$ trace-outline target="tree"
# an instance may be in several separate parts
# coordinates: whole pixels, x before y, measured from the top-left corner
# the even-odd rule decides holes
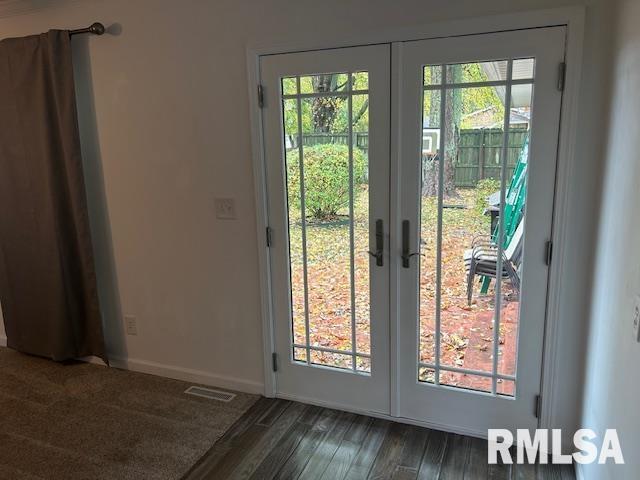
[[[313,129],[315,133],[332,133],[333,127],[339,109],[345,101],[344,97],[330,96],[322,96],[313,98],[312,107],[312,119]],[[323,74],[312,77],[312,85],[314,93],[330,93],[335,92],[344,87],[344,84],[338,85],[338,75],[330,74]]]
[[[503,118],[504,106],[494,87],[478,87],[476,88],[450,88],[445,90],[444,125],[440,125],[442,91],[438,89],[426,91],[424,101],[425,123],[431,128],[439,128],[445,139],[444,152],[439,152],[435,158],[423,160],[423,196],[434,196],[438,194],[440,155],[444,154],[443,189],[443,196],[456,196],[455,181],[455,168],[457,161],[460,129],[465,127],[465,115],[495,106],[495,119],[497,123]],[[479,63],[470,63],[461,65],[450,65],[446,67],[447,83],[480,82],[489,80]],[[425,69],[426,84],[441,84],[440,72],[441,66],[430,66]]]
[[[324,97],[304,98],[301,102],[301,121],[303,134],[313,133],[328,134],[348,131],[348,103],[345,97],[328,95]],[[327,93],[339,92],[345,90],[347,74],[327,74],[312,77],[308,76],[300,78],[302,92]],[[352,96],[352,126],[355,132],[368,132],[368,125],[369,100],[367,94],[357,94]],[[298,100],[291,98],[283,100],[285,134],[294,138],[298,135]],[[357,72],[352,74],[352,85],[355,90],[368,90],[368,75],[364,72]],[[292,77],[283,79],[282,86],[284,95],[293,95],[297,94],[296,79]]]
[[[456,195],[455,180],[455,167],[457,160],[459,137],[459,129],[462,113],[462,97],[463,91],[460,89],[446,89],[445,96],[444,135],[445,135],[444,150],[444,168],[443,193],[445,197]],[[447,76],[453,84],[462,81],[462,65],[452,65],[447,67]]]
[[[429,102],[425,101],[425,115],[428,120],[429,126],[439,126],[441,132],[444,136],[444,152],[441,152],[438,145],[438,155],[430,159],[423,160],[423,196],[434,196],[438,194],[440,160],[440,156],[444,153],[443,188],[443,195],[447,197],[456,195],[455,182],[455,164],[457,159],[459,131],[462,109],[462,93],[461,89],[450,88],[445,90],[444,125],[440,126],[441,118],[441,90],[428,91],[424,94],[429,96]],[[448,65],[447,70],[447,83],[459,83],[462,79],[462,65]],[[429,74],[431,79],[436,80],[440,66],[431,66]]]

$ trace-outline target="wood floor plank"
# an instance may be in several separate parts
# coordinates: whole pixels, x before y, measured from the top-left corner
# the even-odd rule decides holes
[[[532,465],[528,464],[513,464],[513,474],[512,476],[513,480],[536,480],[537,476],[536,465]]]
[[[282,434],[282,430],[289,427],[292,422],[296,419],[304,408],[299,404],[282,400],[273,400],[271,407],[243,432],[231,440],[231,447],[218,461],[203,479],[217,479],[238,478],[240,474],[253,466],[260,456],[265,454],[264,449],[267,442]],[[272,418],[276,416],[274,412],[279,412],[278,419],[270,427],[258,424],[266,417]]]
[[[241,417],[183,477],[183,480],[198,480],[205,479],[224,455],[231,449],[235,438],[243,433],[254,424],[264,415],[267,410],[273,407],[275,400],[262,397]]]
[[[459,480],[464,478],[464,472],[469,452],[470,438],[456,434],[449,434],[448,446],[442,462],[442,468],[438,480]]]
[[[332,428],[318,445],[312,455],[299,477],[300,480],[317,480],[322,477],[325,470],[328,466],[340,445],[344,436],[356,417],[355,414],[344,412],[338,413],[338,420]]]
[[[321,411],[321,408],[313,406],[306,407],[299,419],[288,430],[255,470],[250,478],[254,480],[261,480],[274,478],[297,447],[306,434],[312,427]]]
[[[286,410],[290,407],[292,402],[282,401],[275,401],[271,408],[267,409],[263,415],[257,420],[256,425],[268,427],[271,427],[284,412]]]
[[[407,426],[406,440],[400,457],[399,466],[404,467],[407,469],[413,469],[417,472],[420,466],[421,462],[428,439],[430,431],[428,429],[415,426]]]
[[[277,417],[273,419],[271,426],[265,427],[263,423],[256,424],[255,427],[260,433],[256,438],[254,444],[249,447],[249,444],[243,447],[244,452],[242,461],[236,465],[232,472],[228,477],[231,480],[245,480],[249,478],[264,459],[283,436],[300,417],[305,410],[306,406],[302,404],[289,402],[288,407],[281,412]],[[226,478],[221,476],[215,478]]]
[[[514,473],[512,477],[515,480],[575,480],[576,478],[575,469],[573,465],[557,465],[547,464],[543,465],[537,464],[533,465],[529,464],[515,464],[512,466]]]
[[[442,467],[443,460],[448,447],[449,437],[446,433],[434,430],[430,430],[425,449],[418,473],[418,480],[433,480],[439,478]]]
[[[379,419],[373,419],[363,440],[361,448],[354,458],[345,478],[345,480],[363,480],[367,479],[380,449],[382,445],[387,432],[391,425],[391,422]]]
[[[389,429],[385,437],[368,478],[371,480],[388,480],[392,477],[399,464],[405,443],[407,434],[410,426],[398,423],[393,423]]]
[[[211,449],[185,476],[184,480],[271,480],[275,479],[298,480],[565,480],[576,480],[573,465],[487,465],[487,441],[339,411],[276,399],[262,399],[255,404]]]
[[[562,480],[575,480],[576,478],[575,466],[573,465],[564,465],[560,466],[560,471]]]
[[[298,445],[281,468],[273,478],[279,480],[292,480],[298,478],[306,466],[317,447],[324,438],[331,430],[333,426],[338,420],[339,412],[335,410],[326,409],[322,409],[316,421],[307,432]]]
[[[487,478],[490,480],[511,480],[513,476],[513,465],[500,463],[495,465],[489,465]]]
[[[489,467],[487,458],[488,446],[486,441],[476,438],[469,439],[469,449],[464,472],[464,480],[473,480],[481,478],[488,478]]]
[[[347,440],[356,443],[362,443],[368,432],[370,426],[374,419],[370,417],[362,415],[358,415],[348,430],[345,434],[345,440]]]
[[[562,476],[561,471],[559,465],[545,464],[547,465],[537,465],[537,472],[538,478],[548,480],[562,480]]]
[[[372,418],[358,415],[354,420],[345,434],[342,441],[339,446],[329,464],[322,475],[321,480],[343,480],[348,472],[352,463],[362,446],[362,442],[370,426]]]
[[[395,470],[391,480],[416,480],[418,474],[417,469],[405,467],[400,465],[398,465]]]

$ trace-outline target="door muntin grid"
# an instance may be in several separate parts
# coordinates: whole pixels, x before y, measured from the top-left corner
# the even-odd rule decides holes
[[[535,63],[533,58],[475,62],[463,64],[427,65],[423,68],[423,96],[420,211],[419,245],[422,253],[419,270],[418,361],[418,382],[445,387],[457,387],[476,392],[515,397],[520,290],[514,288],[522,274],[515,249],[521,257],[526,194],[528,151]],[[479,175],[482,168],[492,168],[495,185],[493,212],[469,213],[478,199],[456,186],[464,181],[457,175],[465,169],[463,157],[474,151],[462,141],[464,130],[478,131],[484,140],[477,149],[486,156],[488,148],[493,155],[491,165],[477,165]],[[493,272],[509,271],[510,275],[494,275],[492,294],[484,295],[472,281],[472,304],[468,305],[463,286],[469,285],[467,258],[478,232],[487,236],[486,252],[495,255]],[[481,262],[487,276],[477,275],[484,282],[490,279],[489,256]],[[491,136],[493,143],[487,147],[484,136]],[[478,254],[484,254],[478,245]]]
[[[371,373],[370,319],[369,201],[368,181],[368,71],[293,76],[281,78],[283,142],[287,195],[288,240],[289,244],[291,362],[316,367],[325,367],[366,375]]]

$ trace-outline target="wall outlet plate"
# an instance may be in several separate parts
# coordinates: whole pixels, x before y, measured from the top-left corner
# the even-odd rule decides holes
[[[131,315],[125,315],[124,318],[125,327],[127,335],[137,335],[137,320],[135,316]]]
[[[640,343],[640,295],[636,295],[635,297],[633,311],[633,327],[634,337],[635,341]]]
[[[235,202],[234,198],[215,198],[214,202],[216,215],[216,218],[221,219],[228,220],[232,220],[236,219]]]

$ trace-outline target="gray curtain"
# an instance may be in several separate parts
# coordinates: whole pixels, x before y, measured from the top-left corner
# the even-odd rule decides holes
[[[27,353],[47,357],[57,361],[93,355],[106,359],[86,201],[79,137],[69,34],[65,31],[51,31],[45,34],[0,41],[0,297],[9,347]]]

